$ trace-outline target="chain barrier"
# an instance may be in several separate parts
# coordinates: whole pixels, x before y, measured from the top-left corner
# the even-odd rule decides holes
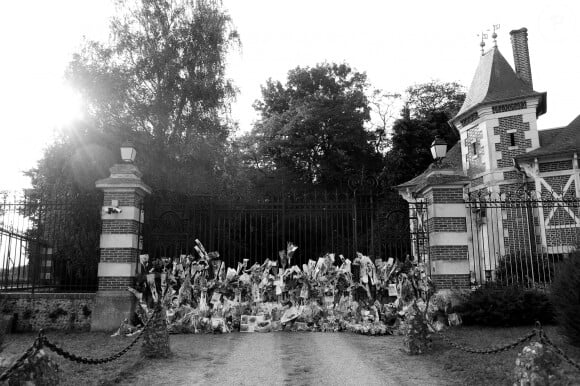
[[[105,358],[89,358],[75,355],[65,350],[54,343],[49,341],[42,329],[39,332],[38,336],[30,347],[15,361],[13,365],[0,375],[0,382],[6,381],[9,378],[13,371],[21,366],[27,358],[33,355],[44,346],[47,347],[57,354],[71,361],[86,364],[102,364],[114,361],[128,352],[140,339],[154,317],[159,310],[157,308],[152,314],[145,324],[143,328],[131,343],[123,349],[115,354]]]
[[[546,334],[541,325],[540,322],[536,322],[536,327],[530,332],[517,340],[500,347],[496,347],[487,349],[478,349],[457,343],[453,341],[442,333],[436,330],[432,324],[428,323],[429,327],[434,331],[436,335],[440,337],[447,343],[454,348],[465,352],[479,354],[493,354],[509,350],[521,344],[530,340],[537,335],[541,343],[547,345],[556,353],[577,370],[580,371],[580,365],[573,360],[560,348],[553,343]]]
[[[531,331],[531,332],[516,340],[505,345],[499,347],[495,347],[486,349],[479,349],[460,344],[453,341],[449,338],[439,331],[438,332],[430,322],[429,327],[440,337],[447,343],[454,348],[465,352],[477,354],[493,354],[509,350],[519,345],[532,339],[539,332],[535,329]]]
[[[539,332],[539,336],[540,342],[546,345],[551,347],[553,351],[559,355],[567,362],[577,370],[580,371],[580,365],[574,361],[560,348],[553,343],[548,337],[539,322],[536,322],[537,328]]]
[[[139,340],[148,327],[150,322],[152,321],[159,309],[156,309],[146,323],[143,328],[132,342],[122,350],[106,358],[91,358],[78,356],[67,351],[52,342],[49,341],[47,337],[43,334],[42,329],[39,334],[42,344],[46,346],[58,355],[59,355],[71,361],[86,364],[102,364],[114,361],[128,352]]]

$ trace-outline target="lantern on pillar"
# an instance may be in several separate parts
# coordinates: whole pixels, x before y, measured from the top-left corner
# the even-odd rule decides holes
[[[136,154],[136,150],[134,146],[131,142],[125,142],[120,148],[122,160],[127,163],[133,163],[135,160]]]
[[[447,148],[447,144],[443,139],[438,136],[436,136],[432,144],[431,145],[431,152],[434,159],[435,160],[439,160],[445,157],[446,156]]]

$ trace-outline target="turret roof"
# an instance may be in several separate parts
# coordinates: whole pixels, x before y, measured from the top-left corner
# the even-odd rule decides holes
[[[455,119],[469,112],[478,106],[491,103],[507,101],[524,97],[535,96],[542,96],[543,100],[545,99],[545,93],[539,93],[533,90],[531,86],[518,77],[515,72],[501,53],[497,47],[495,47],[482,55],[464,103]],[[545,112],[545,106],[539,110],[539,114]]]

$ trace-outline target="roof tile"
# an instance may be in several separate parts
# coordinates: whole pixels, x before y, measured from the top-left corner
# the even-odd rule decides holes
[[[494,48],[485,53],[481,58],[465,100],[456,118],[466,113],[479,105],[502,101],[506,101],[518,98],[539,95],[543,95],[533,90],[531,86],[518,77],[515,72],[496,46]]]

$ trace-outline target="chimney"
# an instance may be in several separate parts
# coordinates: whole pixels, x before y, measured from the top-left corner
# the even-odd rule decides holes
[[[528,45],[528,37],[527,28],[522,28],[518,30],[512,30],[510,33],[516,74],[527,84],[533,89],[532,77]]]

